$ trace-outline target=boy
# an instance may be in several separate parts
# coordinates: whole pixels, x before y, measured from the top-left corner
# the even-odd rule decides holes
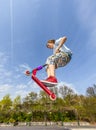
[[[47,69],[46,69],[48,77],[45,81],[47,82],[56,83],[58,82],[55,75],[55,69],[59,68],[57,67],[62,67],[64,66],[71,60],[72,54],[71,50],[64,45],[65,41],[66,42],[67,39],[64,35],[64,37],[62,37],[56,40],[48,40],[47,44],[47,48],[52,49],[53,49],[53,55],[52,55],[48,57],[46,62],[47,66]]]

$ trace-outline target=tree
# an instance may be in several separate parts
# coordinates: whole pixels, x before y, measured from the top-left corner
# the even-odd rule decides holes
[[[87,96],[89,96],[96,97],[96,87],[95,83],[92,87],[88,87],[86,91]]]
[[[23,99],[23,105],[22,103],[23,107],[23,110],[27,112],[32,112],[34,108],[34,103],[36,103],[37,99],[37,93],[31,92]]]
[[[66,86],[61,86],[59,90],[60,93],[63,99],[69,95],[72,96],[70,95],[74,95],[74,91],[70,88]]]
[[[31,92],[24,98],[25,103],[26,101],[30,102],[30,104],[36,101],[37,99],[37,93]]]
[[[19,94],[14,100],[13,103],[12,107],[13,105],[14,110],[19,111],[21,110],[22,106],[21,102],[21,98]]]
[[[7,95],[3,97],[3,98],[0,102],[0,122],[9,122],[10,117],[11,113],[12,101],[9,94],[7,94]]]
[[[7,96],[6,94],[0,102],[0,106],[1,110],[5,110],[6,111],[10,109],[11,109],[12,103],[12,101],[9,94],[7,94]]]
[[[84,114],[85,112],[85,119],[87,119],[87,121],[92,122],[96,122],[96,97],[86,97],[84,101],[83,102],[83,106],[85,110]]]

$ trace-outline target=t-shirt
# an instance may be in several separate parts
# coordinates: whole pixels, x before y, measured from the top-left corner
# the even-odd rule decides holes
[[[65,45],[64,43],[63,45],[59,50],[62,52],[68,53],[68,54],[72,55],[72,51],[66,46]],[[54,54],[57,47],[58,47],[59,43],[62,38],[60,38],[56,40],[53,48],[53,54]]]

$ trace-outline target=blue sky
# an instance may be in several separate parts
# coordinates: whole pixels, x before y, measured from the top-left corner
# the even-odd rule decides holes
[[[27,69],[32,69],[36,67],[45,63],[47,57],[52,54],[52,50],[46,49],[46,43],[48,39],[57,39],[63,36],[67,36],[68,40],[65,44],[72,50],[73,56],[71,62],[66,66],[55,71],[59,82],[67,85],[75,90],[79,94],[86,94],[86,88],[96,83],[96,35],[96,0],[69,0],[71,1],[65,0],[0,0],[0,62],[0,100],[4,96],[9,93],[13,99],[15,96],[20,95],[23,97],[27,95],[31,91],[37,92],[41,89],[31,80],[31,77],[26,77],[23,72]],[[42,79],[46,78],[45,70],[38,71],[38,76]]]

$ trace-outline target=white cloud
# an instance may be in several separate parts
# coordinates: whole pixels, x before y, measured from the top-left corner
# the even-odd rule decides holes
[[[38,84],[37,86],[37,82],[36,84],[33,80],[29,80],[31,81],[27,82],[27,86],[30,90],[31,91],[37,92],[41,90],[40,86]]]
[[[8,84],[1,84],[0,87],[0,93],[5,93],[12,89],[12,86]]]
[[[16,71],[19,72],[19,71],[23,73],[25,73],[26,69],[27,70],[31,71],[31,67],[27,64],[22,64],[17,67],[19,68],[16,68]]]
[[[8,59],[8,56],[6,55],[4,54],[6,53],[0,52],[0,66],[1,66],[5,65]]]
[[[15,87],[18,89],[23,89],[27,88],[27,86],[23,84],[20,84]]]
[[[16,91],[16,92],[14,96],[15,98],[18,94],[19,95],[23,98],[29,93],[29,91],[23,90],[20,90]]]
[[[12,75],[12,71],[9,71],[7,68],[9,57],[9,56],[2,52],[0,52],[0,84],[5,84],[3,83],[7,84],[6,83],[11,81],[10,78]]]
[[[18,94],[19,95],[23,98],[27,95],[28,95],[28,93],[32,92],[32,91],[37,93],[40,89],[40,88],[34,81],[33,83],[31,79],[30,81],[29,81],[25,84],[19,84],[16,86],[16,90],[14,94],[16,94],[14,96],[15,98]]]
[[[26,70],[31,70],[31,69],[28,64],[22,64],[17,67],[16,67],[13,69],[9,69],[7,65],[9,65],[9,59],[10,57],[5,54],[6,53],[0,52],[0,62],[1,60],[0,65],[0,98],[1,98],[7,94],[10,94],[11,97],[14,98],[18,95],[21,95],[21,97],[25,97],[28,93],[32,91],[37,92],[41,89],[40,88],[33,80],[32,82],[31,76],[29,77],[24,76],[25,69]]]

